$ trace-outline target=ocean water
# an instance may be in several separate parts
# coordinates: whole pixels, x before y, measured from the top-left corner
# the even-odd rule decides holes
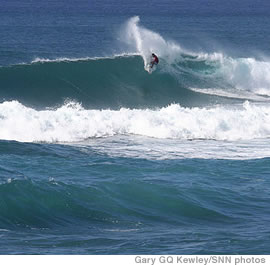
[[[270,60],[270,1],[186,1],[115,1],[65,0],[51,1],[0,0],[0,244],[0,254],[270,254]],[[160,63],[151,75],[145,69],[153,52],[159,56]]]

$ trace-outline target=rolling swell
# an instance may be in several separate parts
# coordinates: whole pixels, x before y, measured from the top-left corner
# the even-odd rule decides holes
[[[143,59],[139,56],[117,56],[119,57],[107,58],[76,60],[40,61],[29,64],[18,65],[0,68],[0,95],[1,101],[12,100],[17,100],[25,105],[38,108],[61,106],[67,100],[80,102],[84,107],[99,108],[140,107],[157,107],[166,105],[173,102],[187,104],[194,101],[194,96],[196,93],[188,90],[172,75],[159,69],[150,76],[143,68]]]
[[[1,228],[8,229],[16,227],[47,228],[51,228],[59,226],[77,225],[79,224],[130,227],[136,228],[139,222],[183,223],[187,223],[190,218],[196,220],[216,222],[220,221],[225,222],[230,221],[230,218],[214,207],[209,206],[194,200],[196,195],[180,193],[177,189],[158,184],[147,185],[143,182],[134,180],[121,183],[101,182],[93,186],[85,186],[74,184],[66,184],[62,182],[57,182],[53,180],[34,182],[28,179],[23,180],[11,180],[0,185],[1,199],[1,203],[0,208],[1,212],[0,223]]]

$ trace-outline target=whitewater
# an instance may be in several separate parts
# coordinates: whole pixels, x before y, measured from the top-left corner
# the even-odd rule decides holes
[[[230,141],[260,139],[269,138],[270,134],[270,108],[267,106],[260,106],[251,104],[246,102],[241,106],[228,107],[218,106],[210,108],[184,108],[177,104],[173,104],[169,106],[156,110],[146,109],[142,110],[121,108],[119,111],[111,110],[86,110],[79,105],[70,103],[55,110],[51,110],[37,111],[26,107],[15,101],[2,103],[0,107],[1,114],[0,119],[0,126],[3,128],[0,133],[1,139],[28,142],[37,142],[41,141],[52,142],[71,142],[82,141],[89,138],[108,137],[116,135],[137,135],[164,139],[197,140],[195,139],[210,140],[226,140]],[[28,127],[27,131],[23,130],[24,126]]]

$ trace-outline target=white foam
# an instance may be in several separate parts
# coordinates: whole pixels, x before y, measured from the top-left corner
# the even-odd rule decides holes
[[[221,77],[233,87],[239,91],[244,91],[252,93],[255,95],[270,96],[270,61],[257,60],[254,58],[233,58],[220,53],[206,54],[208,53],[203,54],[201,53],[198,57],[199,60],[206,60],[206,63],[216,63],[215,66],[217,69],[215,73],[217,77]]]
[[[227,56],[221,52],[205,53],[197,53],[183,49],[180,44],[173,41],[166,40],[158,33],[148,29],[140,25],[140,18],[136,16],[129,19],[126,24],[125,29],[122,33],[122,40],[129,44],[134,51],[143,57],[145,69],[151,58],[151,53],[153,52],[157,54],[163,61],[159,68],[181,77],[181,72],[179,72],[177,68],[171,66],[176,62],[187,60],[198,61],[203,61],[207,64],[213,65],[215,69],[212,74],[212,77],[225,81],[232,87],[239,91],[246,91],[252,93],[256,96],[256,94],[264,96],[270,96],[270,63],[268,59],[264,61],[253,58],[234,58]],[[235,94],[239,94],[236,90]],[[187,57],[181,55],[187,55]],[[184,71],[187,69],[181,69]]]
[[[131,135],[128,136],[116,136],[109,138],[90,139],[81,143],[72,143],[72,145],[80,146],[80,151],[87,153],[92,152],[96,149],[96,152],[105,154],[112,157],[126,157],[156,160],[173,159],[191,159],[195,158],[204,159],[224,159],[237,160],[258,159],[268,157],[270,157],[270,148],[269,150],[270,139],[260,139],[233,141],[200,140],[189,141],[177,139],[160,139]],[[92,147],[89,150],[88,146]]]
[[[196,59],[200,60],[215,61],[220,61],[218,62],[223,63],[226,57],[222,53],[218,52],[213,52],[215,53],[200,53],[198,54],[192,53],[193,56],[196,56]]]
[[[111,56],[97,57],[99,56],[93,57],[81,57],[77,58],[61,57],[55,58],[53,59],[36,57],[35,59],[30,62],[32,63],[38,63],[57,62],[69,62],[86,61],[97,60],[110,59],[114,59],[118,57],[127,57],[139,55],[141,54],[135,52],[133,53],[128,53],[126,52],[124,53],[115,54]]]
[[[36,57],[35,59],[30,62],[33,63],[38,63],[55,62],[72,62],[81,61],[85,61],[93,59],[93,58],[88,57],[76,58],[61,57],[53,59],[45,58]]]
[[[263,95],[270,96],[270,62],[264,61],[258,61],[253,58],[241,58],[235,59],[228,57],[222,63],[220,70],[222,74],[233,86],[239,90],[249,91],[258,94]]]
[[[239,99],[246,100],[255,101],[266,102],[270,101],[270,97],[263,95],[258,94],[258,95],[248,91],[241,90],[241,91],[233,89],[226,89],[210,88],[204,89],[206,88],[188,88],[191,90],[199,93],[211,95],[214,95],[227,98]]]
[[[264,105],[255,105],[247,102],[240,106],[229,107],[219,106],[208,108],[184,108],[179,105],[175,104],[156,110],[144,109],[129,109],[123,108],[119,110],[87,110],[83,108],[78,104],[67,104],[55,110],[50,110],[38,111],[24,106],[16,101],[0,103],[0,139],[7,140],[15,140],[25,142],[34,142],[38,141],[55,142],[74,142],[84,140],[88,138],[107,137],[115,135],[138,135],[163,139],[204,139],[227,140],[235,141],[238,140],[261,139],[270,137],[270,106]]]
[[[144,67],[148,64],[151,59],[151,54],[154,53],[164,60],[170,63],[174,61],[176,57],[176,54],[180,54],[182,52],[182,48],[179,45],[172,41],[168,41],[164,39],[161,35],[144,27],[139,25],[140,19],[137,15],[134,17],[130,18],[126,24],[125,29],[122,33],[121,39],[132,47],[133,47],[136,52],[141,55],[144,61]]]

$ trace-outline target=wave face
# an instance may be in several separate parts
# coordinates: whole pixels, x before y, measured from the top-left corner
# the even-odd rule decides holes
[[[168,73],[164,72],[160,72],[155,75],[149,75],[143,68],[143,62],[140,56],[118,56],[118,57],[94,59],[76,60],[37,61],[29,65],[22,65],[0,68],[0,79],[1,87],[0,96],[2,100],[17,100],[26,105],[36,107],[52,107],[63,104],[67,100],[77,101],[81,103],[86,107],[97,108],[141,107],[150,106],[161,106],[184,98],[187,100],[194,92],[186,90],[182,90],[176,78]]]
[[[259,236],[255,243],[250,243],[249,248],[268,253],[267,243],[269,230],[268,222],[269,218],[268,200],[269,183],[266,172],[269,168],[269,159],[242,161],[193,159],[185,160],[154,161],[143,159],[113,158],[96,153],[92,150],[60,145],[56,148],[25,144],[0,142],[1,147],[5,150],[7,166],[0,166],[0,189],[1,195],[0,212],[0,231],[3,242],[0,253],[4,254],[12,252],[18,254],[52,253],[113,254],[119,253],[132,254],[139,251],[148,254],[156,251],[160,248],[160,238],[164,243],[165,249],[171,253],[178,251],[191,253],[209,254],[209,241],[223,241],[213,247],[216,253],[226,253],[231,251],[250,254],[250,250],[246,247],[247,233]],[[20,172],[8,166],[15,157],[20,161],[25,156],[26,158]],[[146,237],[146,246],[140,242]],[[233,238],[233,245],[226,242]],[[48,177],[49,172],[56,178]],[[14,246],[15,238],[19,243]],[[27,239],[22,241],[22,237]]]
[[[0,205],[1,213],[0,223],[1,227],[10,228],[13,226],[47,228],[73,224],[80,222],[87,224],[112,225],[120,219],[112,209],[119,213],[120,211],[125,218],[126,223],[138,215],[145,219],[156,221],[155,216],[169,213],[175,210],[175,220],[170,220],[170,222],[176,221],[178,217],[182,219],[205,215],[206,220],[225,218],[230,219],[215,210],[207,209],[199,204],[185,198],[180,198],[176,189],[168,188],[157,184],[149,186],[141,181],[132,181],[125,183],[115,183],[103,182],[102,185],[98,185],[91,187],[57,182],[52,179],[51,181],[33,182],[30,180],[10,180],[6,183],[0,185],[2,199],[5,203]],[[153,211],[153,205],[157,202],[162,203],[162,196],[169,196],[168,200],[163,201],[163,207],[156,208],[156,213],[146,214],[148,207]],[[129,194],[132,194],[136,205],[132,211],[132,200]],[[134,229],[138,228],[134,222],[130,225]],[[7,194],[15,194],[11,199]],[[178,205],[176,209],[169,204]],[[122,201],[114,195],[118,194]],[[146,195],[151,193],[151,198]]]
[[[172,103],[179,103],[184,106],[195,106],[217,102],[217,96],[220,103],[224,102],[224,98],[239,99],[247,99],[257,101],[268,101],[270,93],[270,83],[268,79],[270,71],[270,64],[249,59],[243,59],[235,60],[217,55],[197,55],[180,54],[177,61],[170,64],[161,58],[161,62],[156,71],[151,76],[144,70],[142,57],[138,55],[120,56],[105,58],[74,60],[67,59],[51,60],[39,60],[32,63],[0,68],[0,97],[2,102],[8,100],[17,100],[25,105],[37,108],[53,107],[61,105],[67,101],[77,101],[85,107],[98,109],[127,107],[131,108],[162,107]]]
[[[36,59],[31,63],[0,68],[0,98],[2,102],[8,100],[16,100],[27,106],[38,108],[53,107],[61,105],[67,101],[75,101],[81,103],[84,107],[97,109],[126,107],[131,108],[144,108],[163,107],[172,103],[179,103],[183,106],[189,107],[207,105],[213,102],[224,103],[225,98],[232,100],[247,99],[255,101],[270,101],[270,64],[267,60],[259,61],[253,58],[232,58],[220,53],[209,54],[205,53],[195,53],[182,49],[179,44],[166,40],[157,33],[140,26],[138,17],[132,17],[123,28],[120,35],[121,40],[127,44],[132,52],[121,55],[103,58],[85,58],[77,59],[61,58],[53,60],[45,59]],[[151,76],[143,68],[149,63],[152,51],[160,57],[160,63]]]
[[[245,190],[249,188],[248,184],[236,185],[231,186],[231,182],[224,182],[223,176],[232,177],[228,170],[228,165],[237,170],[240,176],[245,175],[241,170],[242,166],[251,169],[258,164],[266,168],[269,167],[269,158],[260,161],[252,160],[248,163],[244,161],[228,161],[224,160],[212,161],[205,160],[189,161],[189,166],[185,166],[184,160],[176,160],[164,165],[158,161],[149,161],[142,159],[132,160],[133,166],[128,165],[131,169],[123,175],[119,172],[124,170],[131,161],[127,158],[112,158],[93,153],[90,157],[88,152],[76,148],[71,151],[76,156],[64,155],[69,146],[59,146],[58,155],[49,147],[41,150],[39,146],[33,145],[33,147],[16,145],[14,150],[12,142],[5,151],[16,157],[21,152],[25,152],[20,147],[26,147],[30,157],[38,164],[45,160],[48,164],[48,168],[55,167],[55,163],[64,163],[67,167],[57,174],[58,180],[47,176],[47,171],[39,171],[39,168],[29,162],[25,161],[31,169],[27,174],[25,169],[23,174],[0,166],[1,211],[0,222],[1,228],[7,229],[18,228],[45,228],[62,227],[72,225],[78,227],[82,224],[86,229],[93,226],[99,229],[110,227],[121,229],[141,229],[140,225],[154,222],[171,225],[175,224],[190,225],[191,220],[195,221],[227,224],[235,220],[241,215],[245,218],[244,213],[240,214],[238,206],[245,204],[250,200]],[[218,165],[219,176],[214,176],[205,183],[209,185],[183,185],[190,182],[189,176],[193,176],[193,181],[204,183]],[[254,205],[250,205],[254,210],[254,217],[256,212],[267,208],[263,201],[267,201],[266,193],[261,193],[254,199],[265,206],[258,210]],[[205,169],[198,176],[194,171],[198,166]],[[263,189],[264,183],[256,183],[256,190]],[[39,180],[33,180],[26,175],[39,176]],[[85,177],[78,178],[78,172]],[[0,143],[4,148],[6,143]],[[165,173],[164,167],[169,170]],[[245,207],[248,213],[250,208]],[[104,170],[99,170],[101,165]],[[174,184],[170,182],[172,177]],[[226,212],[224,208],[224,202],[226,206]],[[146,169],[148,173],[145,177]]]

